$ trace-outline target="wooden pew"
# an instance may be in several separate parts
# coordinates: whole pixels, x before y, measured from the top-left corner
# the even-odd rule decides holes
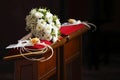
[[[44,62],[34,61],[29,61],[22,57],[19,53],[13,54],[9,54],[4,57],[4,60],[7,61],[14,61],[15,65],[15,70],[14,72],[15,78],[13,79],[18,80],[81,80],[81,76],[82,62],[82,37],[84,33],[88,31],[88,27],[84,26],[84,27],[77,31],[66,36],[65,36],[59,41],[51,45],[54,50],[54,55],[48,60]],[[40,58],[44,56],[45,57],[49,56],[51,52],[49,50],[44,54],[32,54],[35,52],[31,53],[23,53],[28,57],[35,57]],[[36,52],[39,53],[39,52],[40,51]]]

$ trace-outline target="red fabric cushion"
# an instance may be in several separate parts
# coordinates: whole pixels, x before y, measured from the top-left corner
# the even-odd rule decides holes
[[[39,44],[36,44],[33,46],[26,47],[32,49],[37,49],[44,48],[44,46]],[[45,42],[44,43],[49,45],[53,43],[52,42],[45,40],[41,40],[41,42]]]
[[[61,27],[60,32],[62,33],[60,34],[67,35],[68,35],[84,27],[84,24],[77,24],[79,25],[75,25],[65,26]]]
[[[84,24],[79,24],[77,25],[73,25],[65,26],[61,27],[60,31],[62,35],[68,35],[84,27]],[[32,49],[37,49],[44,48],[44,46],[42,45],[36,44],[33,46],[26,47]],[[44,43],[49,45],[53,43],[52,42],[45,40],[41,40],[41,42],[45,42]]]

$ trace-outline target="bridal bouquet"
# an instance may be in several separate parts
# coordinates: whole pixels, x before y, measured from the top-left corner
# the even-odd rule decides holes
[[[46,40],[50,41],[55,42],[57,41],[60,34],[59,30],[61,26],[60,20],[59,20],[58,16],[54,15],[48,10],[44,8],[36,8],[32,9],[29,13],[30,14],[26,16],[26,30],[30,30],[33,36],[39,38],[41,40]]]

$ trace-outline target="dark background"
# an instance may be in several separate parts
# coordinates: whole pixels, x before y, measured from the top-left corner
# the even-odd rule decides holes
[[[98,53],[103,52],[103,55],[110,55],[105,53],[107,53],[117,51],[115,52],[119,53],[119,44],[120,44],[119,40],[120,26],[119,22],[120,22],[119,18],[120,16],[120,4],[119,6],[120,0],[1,0],[0,3],[0,46],[0,67],[0,72],[5,71],[1,69],[9,66],[7,65],[11,66],[11,67],[11,70],[13,66],[11,63],[7,63],[3,62],[2,57],[7,54],[7,50],[4,48],[10,44],[16,43],[19,39],[28,33],[30,33],[25,30],[25,18],[28,13],[32,8],[41,7],[45,7],[49,9],[54,14],[58,15],[61,21],[62,22],[66,22],[69,18],[73,18],[78,20],[91,22],[97,26],[97,30],[94,32],[89,31],[87,35],[84,39],[84,50],[85,56],[92,57],[94,58],[95,56],[97,59],[98,55],[96,57],[95,53]],[[89,54],[94,56],[89,56],[88,53],[91,53]],[[96,63],[91,63],[94,65],[96,65]],[[6,69],[8,72],[10,69]]]

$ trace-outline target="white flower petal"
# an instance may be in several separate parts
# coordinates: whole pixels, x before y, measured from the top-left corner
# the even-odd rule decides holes
[[[38,12],[36,12],[35,15],[36,18],[42,18],[44,15],[42,13]]]

